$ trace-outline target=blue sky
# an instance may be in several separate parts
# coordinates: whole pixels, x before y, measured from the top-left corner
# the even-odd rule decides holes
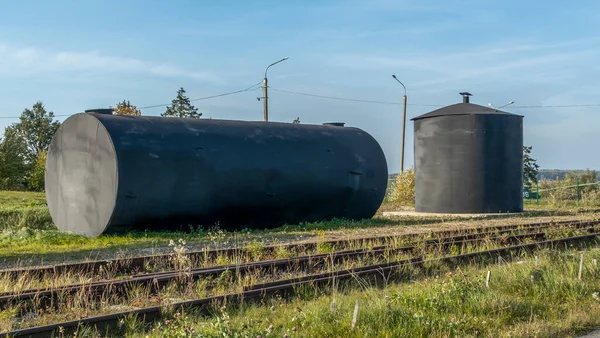
[[[484,105],[515,101],[508,111],[524,115],[525,144],[533,146],[533,154],[543,168],[600,168],[600,107],[526,109],[519,106],[600,104],[600,3],[596,1],[402,1],[140,1],[2,1],[0,15],[0,130],[17,120],[4,117],[16,116],[39,100],[58,115],[71,114],[91,108],[113,106],[123,98],[140,107],[170,102],[182,85],[192,99],[246,88],[261,81],[266,65],[287,55],[290,59],[269,69],[269,85],[274,89],[357,99],[400,102],[403,88],[390,77],[394,73],[407,85],[409,98],[408,119],[432,110],[431,104],[447,105],[461,101],[458,91],[469,91],[474,94],[472,102]],[[391,172],[399,169],[401,106],[332,100],[303,96],[272,90],[270,94],[270,120],[290,122],[298,116],[303,124],[342,121],[370,132],[383,146]],[[248,120],[262,120],[262,102],[257,101],[260,91],[255,90],[195,103],[205,117]],[[413,164],[413,123],[407,123],[407,165]],[[143,109],[144,115],[159,115],[165,108]]]

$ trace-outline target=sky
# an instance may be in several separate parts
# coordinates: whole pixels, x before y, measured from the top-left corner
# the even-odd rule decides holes
[[[25,110],[39,100],[62,121],[69,115],[89,109],[110,107],[125,99],[139,107],[169,104],[182,86],[191,100],[245,89],[261,82],[267,65],[286,56],[290,59],[269,68],[269,121],[290,122],[298,117],[303,124],[317,124],[340,121],[368,132],[377,140],[385,152],[390,172],[399,171],[403,89],[390,75],[395,74],[407,87],[408,98],[405,165],[413,165],[413,118],[442,106],[461,102],[460,91],[472,92],[471,103],[500,106],[512,100],[516,102],[504,110],[524,116],[524,142],[543,169],[600,169],[600,47],[600,2],[596,1],[436,1],[381,0],[309,1],[162,1],[140,0],[116,1],[16,1],[0,0],[0,132]],[[205,118],[260,121],[264,117],[259,86],[244,92],[193,102]],[[160,115],[165,106],[141,109],[143,115]],[[379,102],[362,102],[321,98],[297,93]]]

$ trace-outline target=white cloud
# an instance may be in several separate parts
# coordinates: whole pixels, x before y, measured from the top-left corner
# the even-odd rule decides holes
[[[40,73],[93,71],[110,72],[135,72],[167,77],[184,77],[212,83],[222,84],[225,82],[217,76],[209,72],[187,70],[180,67],[168,64],[150,62],[137,59],[103,55],[97,52],[75,52],[69,51],[51,52],[29,47],[19,48],[4,44],[0,44],[0,74],[15,75],[35,75]]]

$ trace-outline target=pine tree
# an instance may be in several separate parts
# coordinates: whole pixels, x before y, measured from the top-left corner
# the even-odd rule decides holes
[[[185,90],[182,88],[180,88],[177,93],[177,98],[172,101],[172,105],[168,106],[166,110],[161,116],[170,117],[193,118],[200,118],[203,114],[196,111],[199,110],[190,103],[190,99],[185,95]]]

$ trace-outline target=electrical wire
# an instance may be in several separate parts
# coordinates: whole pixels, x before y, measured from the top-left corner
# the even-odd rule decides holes
[[[398,105],[402,105],[402,102],[384,101],[361,99],[356,99],[307,93],[268,87],[274,91],[297,95],[312,97],[335,100],[354,102],[375,104]],[[574,105],[532,105],[512,106],[513,108],[520,109],[556,108],[571,108],[594,107],[600,107],[600,104],[578,104]],[[214,95],[192,99],[190,99],[190,102],[200,101],[215,98],[236,94],[256,89],[256,87],[263,82],[261,81],[247,88],[240,90]],[[432,107],[442,107],[445,105],[433,104],[418,104],[408,103],[407,106]],[[165,104],[161,104],[138,107],[138,109],[149,109],[161,107],[166,107],[172,103],[167,103]],[[17,119],[21,117],[7,116],[0,116],[0,119]],[[57,117],[67,117],[74,114],[60,114],[53,116]]]
[[[347,98],[321,95],[309,93],[305,93],[286,90],[268,87],[272,90],[276,91],[298,95],[337,100],[357,102],[368,103],[382,104],[397,105],[401,105],[404,103],[399,102],[356,99]],[[600,107],[600,104],[579,104],[575,105],[534,105],[512,106],[512,108],[526,109],[539,108],[568,108],[591,107]],[[414,104],[408,103],[408,106],[436,107],[442,107],[446,105],[428,104]]]
[[[255,89],[256,86],[260,85],[263,82],[261,81],[245,89],[224,93],[210,96],[202,97],[194,99],[190,99],[190,102],[195,101],[199,101],[204,100],[231,95],[248,91]],[[151,106],[138,107],[138,110],[155,108],[168,106],[173,103],[165,103],[167,104],[149,105]],[[17,119],[21,117],[7,116],[0,116],[0,118],[9,119]],[[54,117],[67,117],[75,114],[60,114],[58,115],[54,115]]]
[[[394,105],[401,105],[404,104],[400,102],[384,101],[369,100],[359,99],[354,99],[339,97],[321,95],[308,93],[304,93],[286,90],[274,88],[269,87],[271,90],[281,92],[293,94],[298,95],[330,99],[345,101],[357,102],[366,103],[383,104]],[[407,105],[412,106],[436,107],[443,107],[443,105],[425,104],[412,104],[408,103]]]
[[[513,106],[513,108],[527,109],[532,108],[568,108],[589,107],[600,107],[600,104],[579,104],[577,105],[540,105],[520,106]]]
[[[261,81],[245,89],[215,95],[198,98],[188,100],[191,102],[205,100],[220,97],[226,96],[252,90],[252,89],[263,82]],[[168,103],[166,104],[153,105],[151,106],[139,107],[140,110],[160,107],[164,107],[169,105],[172,103]]]

